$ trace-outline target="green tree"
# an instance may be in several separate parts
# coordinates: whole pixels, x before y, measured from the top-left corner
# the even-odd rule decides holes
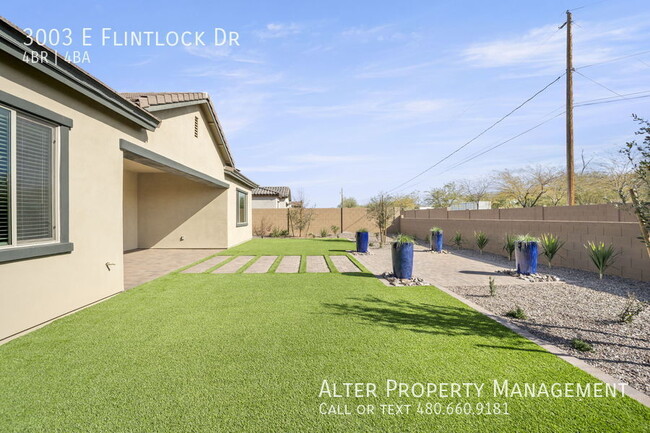
[[[446,208],[459,201],[462,196],[462,189],[454,182],[449,182],[439,188],[434,188],[425,193],[425,197],[424,202],[429,206],[436,208]]]
[[[381,193],[371,198],[367,206],[367,214],[368,218],[374,221],[379,230],[379,235],[380,247],[384,246],[387,229],[396,217],[396,208],[394,200],[394,197],[385,193]]]
[[[393,201],[394,207],[402,211],[406,210],[419,209],[419,203],[418,205],[419,198],[417,193],[408,194],[400,195],[393,197]]]
[[[634,175],[631,181],[631,185],[627,193],[620,196],[623,201],[626,195],[629,195],[640,226],[642,240],[646,246],[650,258],[650,122],[633,113],[633,120],[639,124],[639,130],[635,132],[635,135],[643,137],[643,141],[639,142],[635,140],[626,143],[621,151],[627,158],[630,163]]]
[[[337,207],[341,208],[350,208],[359,207],[359,205],[356,199],[352,197],[344,197],[341,202]]]

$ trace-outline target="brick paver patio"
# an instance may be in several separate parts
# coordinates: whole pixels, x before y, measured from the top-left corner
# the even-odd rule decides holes
[[[145,249],[126,252],[123,257],[124,265],[124,284],[125,290],[129,289],[167,274],[175,270],[220,251],[219,249]]]
[[[424,246],[416,245],[414,249],[414,265],[413,276],[423,278],[426,282],[443,287],[466,286],[488,286],[488,278],[493,276],[497,285],[508,285],[515,284],[519,285],[534,284],[529,282],[494,272],[501,267],[497,265],[465,257],[455,254],[451,250],[448,254],[434,253]],[[371,249],[371,254],[355,257],[374,274],[379,275],[385,272],[392,272],[391,250],[389,246],[381,249]]]

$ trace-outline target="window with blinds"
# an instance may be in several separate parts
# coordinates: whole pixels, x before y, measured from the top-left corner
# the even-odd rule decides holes
[[[54,186],[53,179],[53,127],[23,116],[18,115],[16,119],[16,156],[15,160],[16,174],[16,227],[18,242],[31,242],[50,239],[54,238],[53,209]]]
[[[11,139],[10,135],[11,115],[10,111],[0,107],[0,246],[9,244],[11,241],[11,225],[10,218],[11,214],[10,169],[10,161]]]

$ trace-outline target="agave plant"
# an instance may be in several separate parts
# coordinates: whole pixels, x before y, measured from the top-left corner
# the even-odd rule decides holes
[[[403,244],[412,243],[414,242],[414,238],[411,236],[404,234],[399,233],[395,238],[394,243],[399,245]]]
[[[590,258],[599,271],[599,278],[602,279],[606,269],[613,264],[616,258],[619,254],[610,243],[608,246],[604,242],[596,243],[589,241],[585,246],[588,252]]]
[[[463,236],[462,238],[462,233],[458,231],[456,231],[455,236],[454,234],[453,241],[454,245],[458,248],[461,248],[464,241]]]
[[[553,267],[552,266],[552,261],[554,257],[557,253],[564,245],[566,241],[560,241],[558,237],[552,234],[542,234],[540,238],[540,242],[542,249],[542,253],[547,259],[549,268]]]
[[[512,235],[506,233],[505,239],[504,241],[503,250],[507,252],[508,254],[509,260],[512,261],[514,252],[515,251],[516,241],[516,237]]]
[[[482,231],[477,231],[479,232],[474,232],[474,233],[476,244],[479,249],[481,254],[482,254],[483,250],[489,241],[489,239],[486,233]]]

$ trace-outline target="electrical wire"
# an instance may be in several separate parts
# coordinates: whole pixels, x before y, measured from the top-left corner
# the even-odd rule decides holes
[[[603,88],[616,95],[620,97],[624,97],[621,94],[613,90],[601,83],[587,76],[579,71],[576,70],[575,73],[587,79],[593,83]]]
[[[597,62],[579,67],[574,69],[574,71],[594,66],[608,63],[626,59],[632,57],[645,54],[650,53],[650,50],[640,51],[642,52],[633,53],[628,55],[610,59],[605,61]]]
[[[504,116],[503,116],[471,139],[423,171],[408,180],[389,190],[388,193],[398,189],[423,175],[449,158],[467,146],[492,129],[500,123],[525,105],[561,79],[566,74],[562,74],[556,78],[534,94]]]
[[[496,144],[482,151],[476,152],[465,159],[449,167],[438,173],[440,175],[448,172],[452,170],[492,151],[527,134],[540,127],[565,114],[565,110],[550,118],[543,121],[533,126],[518,134]],[[590,100],[575,104],[574,108],[579,107],[595,105],[632,100],[636,99],[649,98],[650,94],[646,95],[639,95],[641,93],[650,93],[650,91],[644,91],[625,94],[615,97],[601,98]],[[414,187],[420,184],[421,182],[410,186]],[[628,97],[631,95],[637,95],[637,96]],[[401,191],[407,188],[402,188]]]

